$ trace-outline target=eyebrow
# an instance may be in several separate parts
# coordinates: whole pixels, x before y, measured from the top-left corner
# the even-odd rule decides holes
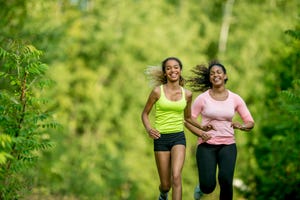
[[[168,65],[165,67],[172,67],[176,66],[180,67],[180,65],[179,64],[176,64],[172,65]]]
[[[210,73],[220,72],[218,71],[220,71],[224,73],[225,72],[221,69],[218,69],[214,71],[211,70]]]

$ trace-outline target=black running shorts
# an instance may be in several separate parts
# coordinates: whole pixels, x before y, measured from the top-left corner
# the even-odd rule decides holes
[[[176,145],[182,145],[186,146],[186,140],[184,132],[182,131],[183,132],[171,133],[165,134],[161,134],[161,137],[158,139],[154,139],[154,151],[171,151],[172,147]]]

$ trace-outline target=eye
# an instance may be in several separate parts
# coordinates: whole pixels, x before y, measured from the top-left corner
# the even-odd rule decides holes
[[[175,65],[174,68],[175,69],[179,69],[180,68],[179,65]]]

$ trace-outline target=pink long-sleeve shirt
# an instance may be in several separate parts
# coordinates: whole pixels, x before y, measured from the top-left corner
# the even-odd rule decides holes
[[[243,99],[238,95],[228,90],[229,95],[226,100],[220,101],[213,99],[210,95],[208,90],[198,96],[194,101],[192,107],[192,115],[195,119],[201,116],[201,125],[205,125],[210,124],[214,127],[215,130],[211,130],[207,132],[213,137],[205,143],[212,144],[231,144],[235,143],[234,130],[231,126],[233,117],[237,111],[244,123],[245,122],[254,121]],[[198,144],[201,144],[203,142],[201,138],[198,138]]]

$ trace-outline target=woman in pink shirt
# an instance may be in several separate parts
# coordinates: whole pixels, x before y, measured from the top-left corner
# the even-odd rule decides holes
[[[250,131],[254,126],[254,121],[243,99],[238,95],[225,88],[225,85],[228,79],[225,67],[217,61],[212,61],[207,68],[205,65],[197,65],[193,70],[195,76],[186,81],[191,87],[193,91],[203,92],[194,101],[192,108],[192,116],[197,119],[200,115],[201,119],[202,130],[186,122],[185,125],[190,131],[196,135],[202,135],[206,137],[198,137],[198,145],[196,155],[199,179],[199,186],[195,187],[194,196],[195,200],[198,200],[204,194],[208,194],[214,191],[216,184],[216,170],[218,166],[218,179],[220,186],[220,200],[229,200],[233,198],[233,179],[237,153],[234,134],[234,129],[238,129],[244,131]],[[235,113],[238,113],[243,122],[232,122]],[[210,136],[208,140],[207,134]]]

